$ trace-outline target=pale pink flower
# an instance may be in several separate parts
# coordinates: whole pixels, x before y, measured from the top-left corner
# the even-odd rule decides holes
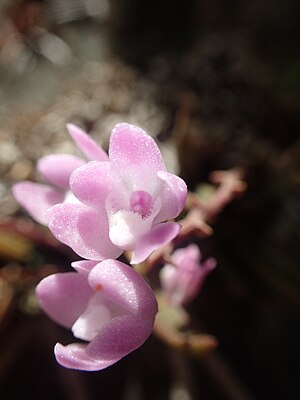
[[[216,266],[216,260],[212,258],[202,261],[202,255],[197,245],[193,244],[177,250],[171,255],[172,264],[167,264],[160,270],[160,280],[163,291],[171,303],[175,305],[184,305],[188,303],[196,297],[200,291],[203,283],[208,273],[212,271]]]
[[[51,275],[43,279],[37,287],[36,291],[38,299],[43,309],[53,320],[67,328],[71,328],[75,337],[89,343],[75,343],[65,346],[57,342],[54,349],[55,357],[60,364],[68,368],[90,371],[101,370],[113,364],[142,345],[151,333],[157,309],[157,304],[154,294],[143,278],[130,267],[118,261],[109,259],[99,263],[91,261],[79,261],[71,264],[78,272],[60,273]]]
[[[14,196],[16,199],[36,221],[44,225],[48,224],[47,210],[52,206],[56,204],[65,202],[70,203],[76,202],[76,198],[71,194],[69,186],[69,181],[71,173],[77,168],[87,161],[76,156],[67,154],[59,154],[57,155],[50,155],[40,158],[37,164],[37,169],[40,174],[48,184],[44,184],[27,181],[20,182],[14,185],[12,189]],[[67,127],[70,134],[76,144],[85,156],[87,160],[107,161],[108,157],[104,150],[93,141],[90,136],[78,127],[69,123]]]
[[[125,250],[133,251],[132,263],[142,262],[157,248],[171,241],[177,234],[180,226],[174,222],[165,222],[178,216],[184,207],[187,191],[186,185],[182,179],[177,176],[167,172],[160,152],[154,140],[140,128],[133,125],[123,123],[115,126],[111,135],[109,149],[109,161],[103,162],[96,161],[88,163],[76,169],[72,174],[70,180],[70,186],[73,193],[81,204],[60,204],[53,207],[49,210],[49,226],[54,235],[62,242],[68,245],[78,254],[84,258],[95,260],[100,260],[104,258],[116,258]]]

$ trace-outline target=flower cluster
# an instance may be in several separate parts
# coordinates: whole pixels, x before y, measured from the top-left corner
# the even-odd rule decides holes
[[[67,127],[72,138],[86,159],[68,155],[50,155],[38,160],[38,170],[48,184],[42,184],[25,181],[17,184],[12,188],[15,197],[34,219],[50,228],[56,238],[73,249],[75,253],[85,259],[72,264],[74,272],[52,275],[41,281],[37,288],[37,296],[42,307],[49,316],[62,325],[71,329],[75,337],[86,342],[64,346],[58,343],[55,347],[55,355],[60,364],[70,368],[89,370],[99,370],[111,365],[141,345],[151,333],[157,309],[157,303],[153,292],[143,278],[131,267],[116,260],[125,250],[132,254],[131,264],[141,263],[155,250],[173,240],[179,232],[180,224],[168,221],[177,217],[184,207],[187,191],[186,185],[183,180],[167,171],[160,152],[154,140],[139,127],[123,123],[115,126],[111,134],[108,155],[84,132],[73,124]]]

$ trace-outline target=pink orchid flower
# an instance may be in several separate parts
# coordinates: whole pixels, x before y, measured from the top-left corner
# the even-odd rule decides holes
[[[184,305],[188,303],[196,297],[200,291],[203,283],[208,273],[212,271],[216,266],[216,259],[210,258],[205,261],[201,260],[202,256],[198,246],[193,244],[184,248],[176,250],[171,256],[172,264],[167,264],[160,270],[160,278],[162,289],[171,303],[175,305]]]
[[[130,267],[121,262],[109,259],[99,263],[91,261],[79,261],[71,264],[78,272],[60,273],[51,275],[43,279],[37,287],[36,291],[38,299],[43,309],[53,320],[67,328],[71,328],[75,337],[89,343],[75,343],[64,346],[58,342],[54,349],[56,359],[64,367],[88,371],[101,370],[113,364],[142,345],[151,334],[157,309],[157,304],[154,294],[143,278]]]
[[[12,191],[16,199],[36,221],[44,225],[48,224],[47,210],[52,206],[59,203],[75,203],[79,201],[71,194],[69,186],[69,180],[72,172],[87,161],[73,155],[65,154],[45,156],[38,160],[37,169],[41,176],[50,184],[44,184],[27,181],[20,182],[14,185]],[[107,161],[108,157],[104,150],[93,141],[90,136],[78,127],[69,123],[67,126],[69,133],[78,147],[86,157],[89,160]]]
[[[90,260],[101,260],[105,258],[116,258],[125,250],[133,251],[132,263],[138,263],[143,261],[157,248],[171,241],[178,233],[180,227],[178,223],[165,221],[176,217],[182,210],[185,203],[187,191],[186,185],[182,179],[177,176],[167,172],[165,165],[158,147],[153,139],[139,127],[122,123],[115,126],[110,137],[109,154],[109,161],[98,161],[90,162],[76,169],[72,174],[70,180],[70,186],[73,193],[81,204],[60,204],[53,207],[49,210],[49,226],[52,232],[59,240],[72,248],[79,255]]]

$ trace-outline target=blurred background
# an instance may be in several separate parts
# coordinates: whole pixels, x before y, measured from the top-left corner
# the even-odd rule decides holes
[[[212,0],[208,2],[193,0],[63,0],[0,0],[0,337],[0,400],[28,399],[89,400],[101,398],[129,400],[157,399],[186,400],[300,399],[299,383],[300,291],[300,220],[300,144],[299,129],[300,93],[299,15],[296,0]],[[158,140],[170,169],[184,177],[191,191],[209,180],[209,174],[217,169],[242,168],[248,188],[245,194],[234,200],[213,223],[214,235],[199,242],[203,254],[217,258],[218,267],[208,278],[198,298],[188,308],[200,330],[218,337],[219,345],[215,351],[200,358],[185,355],[169,347],[153,336],[144,346],[111,368],[95,374],[65,370],[55,364],[52,349],[56,341],[71,342],[71,335],[53,323],[39,311],[34,296],[34,287],[41,278],[53,272],[68,270],[69,263],[77,257],[55,241],[47,231],[30,220],[11,196],[10,188],[13,183],[26,179],[36,180],[35,163],[38,158],[49,153],[74,153],[75,149],[65,130],[66,123],[72,122],[81,126],[106,148],[113,124],[123,121],[142,126]]]

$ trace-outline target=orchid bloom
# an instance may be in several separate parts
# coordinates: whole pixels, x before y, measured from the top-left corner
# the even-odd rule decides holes
[[[71,194],[69,186],[69,180],[72,172],[87,161],[74,155],[64,154],[59,154],[57,155],[49,155],[39,159],[37,165],[37,169],[41,175],[48,184],[44,184],[27,181],[20,182],[14,185],[13,189],[13,193],[16,199],[36,221],[44,225],[48,224],[47,210],[52,206],[59,203],[74,203],[78,202],[75,197]],[[67,126],[69,133],[78,147],[88,160],[107,161],[108,157],[104,150],[93,141],[90,136],[78,127],[69,123]]]
[[[212,271],[216,266],[216,260],[212,258],[202,261],[201,253],[197,245],[193,244],[175,251],[174,252],[171,257],[172,264],[167,264],[160,270],[160,279],[162,288],[166,296],[171,303],[175,305],[185,305],[195,298],[199,292],[208,273]]]
[[[115,126],[110,137],[108,161],[93,161],[79,167],[71,174],[70,183],[71,190],[81,204],[57,204],[49,210],[49,226],[53,234],[62,242],[68,245],[78,254],[84,258],[95,260],[101,260],[105,258],[116,258],[125,250],[133,251],[132,263],[138,263],[143,261],[156,249],[172,240],[178,233],[180,226],[176,222],[165,222],[179,215],[185,204],[187,189],[183,180],[177,176],[167,172],[165,165],[158,147],[153,139],[139,127],[123,123]]]
[[[69,368],[90,371],[101,370],[113,364],[142,345],[151,333],[157,309],[157,304],[154,294],[144,279],[129,266],[116,260],[109,259],[99,263],[87,260],[74,262],[72,265],[78,272],[59,273],[48,276],[39,283],[36,289],[37,297],[43,309],[53,320],[67,328],[71,328],[75,337],[89,343],[75,343],[64,346],[60,342],[56,344],[54,351],[57,361],[63,366]]]

